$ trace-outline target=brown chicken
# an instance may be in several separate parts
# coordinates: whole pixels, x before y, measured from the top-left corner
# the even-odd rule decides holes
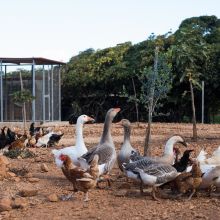
[[[25,148],[27,139],[28,138],[26,132],[23,136],[11,143],[8,149],[9,150],[17,149],[21,149]]]
[[[62,170],[67,179],[73,184],[74,191],[81,191],[85,193],[85,197],[84,201],[88,201],[88,191],[91,189],[96,187],[98,176],[99,178],[99,173],[98,164],[99,156],[97,155],[95,155],[90,165],[90,168],[87,170],[85,170],[79,167],[74,165],[71,160],[69,156],[61,154],[60,157],[60,159],[64,162],[62,168]]]
[[[184,194],[188,192],[192,192],[191,193],[189,197],[188,200],[190,200],[195,193],[196,191],[199,187],[202,181],[202,173],[199,164],[199,162],[194,161],[192,166],[192,170],[189,172],[184,172],[177,176],[170,184],[172,191],[176,191],[180,193],[180,195]]]

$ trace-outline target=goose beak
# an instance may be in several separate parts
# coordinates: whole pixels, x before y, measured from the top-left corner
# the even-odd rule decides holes
[[[95,119],[91,117],[88,116],[87,118],[87,122],[94,123],[95,123]]]
[[[121,109],[119,108],[114,108],[114,110],[117,114]]]
[[[187,145],[188,147],[187,142],[183,141],[184,142],[180,142],[183,146],[187,147]]]

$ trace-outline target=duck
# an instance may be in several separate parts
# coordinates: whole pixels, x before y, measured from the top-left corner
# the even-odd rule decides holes
[[[58,168],[61,168],[63,164],[63,161],[59,159],[61,154],[68,155],[71,159],[74,164],[78,166],[80,166],[78,159],[78,157],[82,156],[84,154],[88,151],[86,146],[84,142],[83,135],[83,125],[88,122],[94,122],[95,120],[91,117],[88,116],[84,114],[82,115],[81,115],[77,118],[76,129],[76,141],[75,146],[70,146],[60,149],[59,150],[55,149],[52,150],[52,154],[53,154],[55,159],[55,163]]]
[[[111,134],[111,128],[112,122],[114,118],[121,109],[119,108],[112,108],[107,111],[105,119],[103,131],[99,142],[96,146],[88,150],[88,152],[81,156],[79,159],[81,166],[82,167],[87,170],[88,169],[89,169],[90,164],[96,154],[99,156],[98,166],[99,170],[99,176],[104,175],[106,175],[105,178],[108,182],[109,187],[110,185],[110,181],[108,175],[113,167],[115,163],[116,159],[116,152],[114,143]]]
[[[139,167],[141,166],[137,166],[137,161],[132,163],[132,169],[130,165],[123,164],[125,170],[132,172],[137,175],[141,183],[140,188],[140,192],[143,193],[143,185],[151,186],[152,188],[152,195],[153,199],[158,200],[155,193],[157,189],[157,187],[170,181],[171,181],[176,178],[179,174],[175,168],[171,165],[162,163],[155,162],[151,162],[143,164],[142,168]]]
[[[132,154],[131,158],[130,156],[131,161],[136,161],[141,159],[150,160],[157,162],[169,164],[173,165],[172,164],[174,163],[176,154],[175,151],[174,145],[177,143],[180,143],[186,147],[187,147],[187,143],[185,142],[184,138],[179,135],[174,135],[168,139],[164,148],[164,151],[163,156],[159,157],[153,157],[143,156],[133,153]]]
[[[121,171],[123,171],[122,163],[128,163],[130,161],[131,153],[135,154],[137,152],[131,145],[130,141],[131,125],[130,121],[126,119],[122,119],[120,123],[123,127],[124,129],[124,140],[120,150],[117,157],[118,165]]]

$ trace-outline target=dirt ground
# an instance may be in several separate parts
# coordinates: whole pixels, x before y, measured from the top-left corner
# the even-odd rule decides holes
[[[17,168],[28,167],[29,172],[27,176],[17,176],[5,179],[0,182],[0,194],[5,194],[10,195],[12,199],[19,197],[18,192],[22,189],[27,187],[37,189],[37,195],[24,198],[26,203],[24,208],[13,209],[0,214],[0,219],[6,219],[33,220],[42,219],[46,220],[73,219],[137,219],[210,219],[214,220],[220,219],[220,197],[216,196],[208,196],[206,192],[199,192],[197,197],[193,197],[191,201],[187,201],[187,197],[174,200],[161,198],[160,201],[154,201],[149,194],[150,190],[146,188],[146,195],[140,195],[138,185],[132,182],[127,182],[126,178],[121,173],[116,164],[111,173],[111,177],[113,180],[111,188],[107,189],[94,189],[89,193],[90,201],[86,203],[83,200],[83,193],[78,192],[69,200],[62,200],[64,196],[70,194],[72,189],[72,185],[63,175],[60,169],[56,167],[51,151],[52,148],[32,148],[31,150],[37,155],[35,158],[21,159],[10,159],[10,168]],[[153,155],[162,155],[164,146],[168,138],[175,134],[179,134],[183,136],[189,144],[189,148],[195,149],[195,156],[200,150],[204,146],[210,155],[220,144],[220,125],[198,125],[198,134],[199,138],[197,143],[191,141],[192,129],[192,125],[188,124],[177,124],[153,123],[152,138]],[[53,130],[65,132],[60,142],[58,147],[74,145],[75,141],[75,125],[68,125],[68,122],[53,124]],[[90,148],[98,142],[102,132],[103,124],[89,124],[84,126],[84,137],[86,145]],[[146,124],[141,123],[139,127],[135,124],[132,124],[131,142],[133,146],[143,152],[143,144]],[[123,129],[117,124],[113,124],[112,131],[112,135],[118,152],[123,140]],[[52,202],[47,197],[52,194],[58,195],[58,201]],[[48,172],[42,172],[41,167],[43,163],[48,167]],[[185,150],[183,146],[178,145],[181,150]]]

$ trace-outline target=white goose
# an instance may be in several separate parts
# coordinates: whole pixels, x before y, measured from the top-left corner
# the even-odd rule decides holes
[[[56,149],[52,150],[53,155],[54,153],[55,161],[56,165],[60,168],[62,167],[64,161],[60,160],[60,156],[61,154],[69,156],[74,164],[78,166],[80,165],[78,161],[78,157],[79,157],[87,152],[87,149],[84,142],[83,135],[83,124],[90,121],[94,121],[94,119],[86,115],[82,115],[78,117],[76,125],[76,142],[75,146],[71,146],[63,148],[59,150]]]
[[[80,166],[85,169],[88,169],[91,162],[96,154],[99,156],[99,163],[98,161],[99,167],[99,175],[108,174],[111,170],[113,167],[116,160],[116,153],[115,146],[112,139],[111,132],[111,128],[112,122],[117,113],[120,111],[120,108],[113,108],[109,109],[106,115],[104,125],[103,132],[100,141],[98,145],[90,149],[87,153],[83,155],[79,158]],[[109,180],[108,183],[110,183]]]
[[[138,155],[136,157],[135,153],[132,158],[131,157],[132,161],[134,161],[139,160],[145,158],[145,160],[148,160],[157,162],[164,163],[172,165],[174,162],[175,158],[176,154],[175,156],[174,146],[176,143],[180,143],[186,147],[187,147],[187,145],[185,141],[182,137],[178,135],[174,135],[168,139],[164,148],[164,151],[163,156],[159,157],[146,157]]]

